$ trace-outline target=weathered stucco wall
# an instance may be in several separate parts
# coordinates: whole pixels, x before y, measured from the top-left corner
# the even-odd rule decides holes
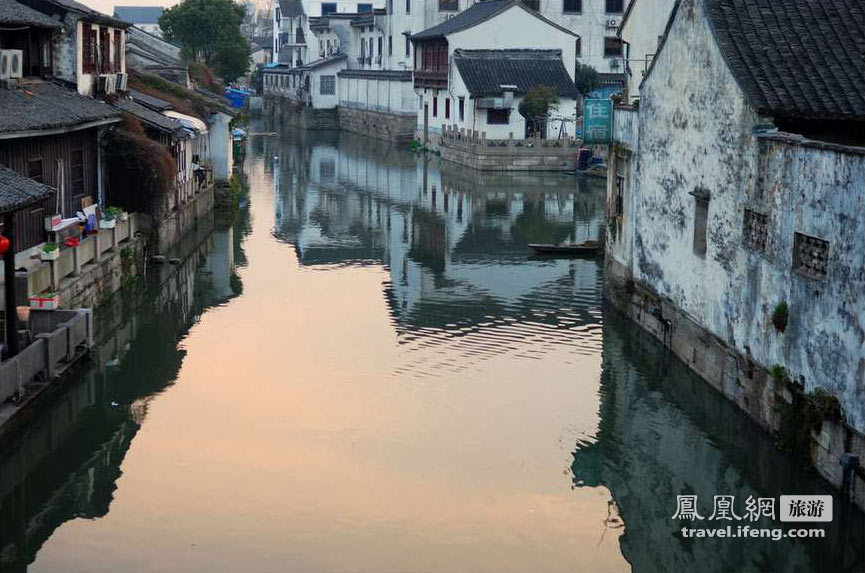
[[[700,0],[684,0],[642,91],[639,112],[616,110],[615,131],[617,142],[610,150],[608,257],[611,281],[618,283],[610,297],[630,316],[661,339],[696,372],[769,430],[805,448],[821,473],[840,487],[843,479],[839,463],[842,452],[851,452],[865,459],[865,261],[865,150],[815,142],[758,128],[768,122],[750,108],[715,43]],[[789,318],[785,329],[777,328],[772,316],[780,303],[787,305]],[[861,505],[865,483],[860,474],[851,485]],[[615,201],[620,186],[624,213],[616,217]],[[803,235],[818,246],[799,248]],[[800,266],[806,260],[820,272]]]

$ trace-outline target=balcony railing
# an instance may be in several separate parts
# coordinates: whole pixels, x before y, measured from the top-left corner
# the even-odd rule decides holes
[[[417,88],[424,88],[443,89],[448,87],[448,72],[445,70],[414,70],[414,86]]]

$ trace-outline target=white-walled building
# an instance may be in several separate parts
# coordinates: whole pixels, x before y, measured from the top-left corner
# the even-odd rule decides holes
[[[577,93],[574,83],[578,37],[574,33],[531,10],[516,0],[490,0],[478,4],[438,25],[411,36],[416,52],[414,60],[414,87],[418,97],[418,135],[436,143],[444,126],[485,133],[488,139],[521,139],[527,134],[526,121],[518,112],[519,103],[526,92],[537,85],[549,85],[555,87],[560,97],[557,114],[567,118],[575,118]]]
[[[627,87],[626,92],[628,101],[633,102],[639,98],[639,88],[657,52],[675,2],[675,0],[631,0],[626,12],[622,19],[619,30],[619,35],[623,43]]]
[[[320,59],[320,48],[325,47],[327,43],[320,45],[318,38],[312,33],[310,20],[339,14],[355,14],[369,12],[376,8],[384,8],[384,0],[359,1],[355,0],[336,0],[328,2],[317,0],[277,0],[273,10],[273,63],[282,63],[294,68]]]

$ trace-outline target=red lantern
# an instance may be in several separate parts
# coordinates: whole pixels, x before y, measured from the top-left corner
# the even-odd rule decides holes
[[[10,240],[7,237],[0,235],[0,256],[1,256],[10,248],[11,244]]]

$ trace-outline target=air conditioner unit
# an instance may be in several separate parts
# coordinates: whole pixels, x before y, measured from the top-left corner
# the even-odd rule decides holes
[[[606,21],[606,24],[607,28],[618,28],[619,24],[619,22],[615,19],[610,19]]]
[[[619,69],[621,66],[621,60],[617,58],[614,58],[610,60],[610,69]]]
[[[21,50],[0,50],[0,79],[22,78],[23,59],[23,55]]]
[[[487,97],[489,98],[480,98],[476,100],[476,108],[481,109],[503,109],[507,106],[505,106],[504,98]]]
[[[127,91],[128,74],[124,73],[118,73],[116,76],[116,90],[124,92]]]
[[[114,75],[104,75],[99,77],[99,90],[101,95],[107,95],[115,93],[116,89],[116,79]]]

